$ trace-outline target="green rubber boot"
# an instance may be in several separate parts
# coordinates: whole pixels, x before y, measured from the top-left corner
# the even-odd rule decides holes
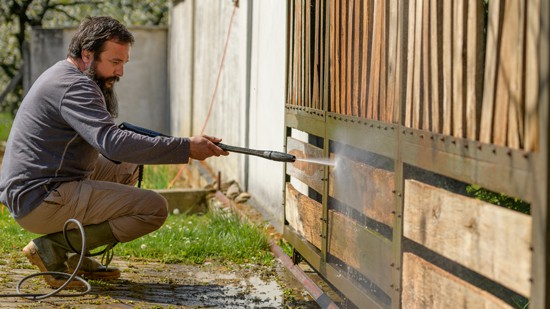
[[[72,273],[79,259],[79,254],[72,254],[72,250],[66,242],[65,238],[62,232],[58,232],[40,237],[30,242],[23,250],[30,262],[38,267],[42,271],[56,271],[68,273]],[[112,233],[109,223],[107,221],[100,224],[84,226],[84,230],[86,237],[86,249],[89,250],[105,245],[112,245],[118,242]],[[89,279],[104,280],[112,280],[120,277],[120,272],[117,268],[104,266],[90,257],[85,257],[78,274]],[[67,231],[67,236],[73,247],[79,251],[81,250],[81,235],[78,229]],[[61,278],[57,278],[53,276],[45,276],[47,283],[54,288],[59,286],[66,281]],[[84,286],[80,281],[74,281],[70,283],[75,287]]]

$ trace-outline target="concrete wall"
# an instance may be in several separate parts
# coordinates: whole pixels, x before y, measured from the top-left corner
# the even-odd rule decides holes
[[[170,116],[167,74],[167,28],[129,28],[135,37],[136,41],[130,52],[130,61],[125,67],[125,74],[117,85],[116,90],[119,100],[119,115],[118,122],[125,121],[165,133],[170,133]],[[66,58],[68,45],[76,28],[51,29],[33,28],[31,40],[31,82],[35,80],[42,72],[56,62]]]
[[[241,0],[234,16],[224,65],[212,111],[204,133],[221,137],[226,144],[257,149],[284,150],[284,118],[286,19],[286,2],[277,0],[245,1]],[[171,13],[170,26],[170,92],[172,111],[172,131],[180,135],[200,134],[206,121],[215,86],[234,3],[229,0],[187,0],[174,6]],[[283,183],[283,163],[270,161],[260,158],[238,154],[232,154],[225,158],[211,158],[206,161],[216,171],[221,171],[223,181],[235,179],[253,196],[253,202],[276,226],[282,225],[283,215],[282,199]]]

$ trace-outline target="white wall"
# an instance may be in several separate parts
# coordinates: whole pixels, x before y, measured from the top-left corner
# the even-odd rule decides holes
[[[265,149],[282,151],[284,147],[284,116],[286,20],[286,2],[278,0],[246,1],[241,0],[234,17],[225,61],[214,106],[205,133],[221,137],[226,144],[257,149]],[[188,0],[173,6],[170,25],[170,81],[173,130],[181,135],[199,134],[205,122],[212,97],[233,8],[233,0]],[[216,171],[221,171],[223,181],[235,179],[253,196],[253,202],[277,225],[281,224],[283,219],[282,197],[283,185],[283,163],[270,161],[260,158],[238,154],[232,154],[225,158],[211,158],[206,161]]]

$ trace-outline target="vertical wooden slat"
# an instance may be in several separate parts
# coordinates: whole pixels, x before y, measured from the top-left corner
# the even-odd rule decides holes
[[[321,55],[321,62],[322,66],[321,71],[321,86],[320,86],[322,110],[327,111],[331,110],[329,105],[331,101],[329,97],[331,84],[333,84],[331,80],[330,75],[332,71],[329,66],[331,61],[329,58],[334,54],[330,52],[332,47],[330,46],[333,36],[330,35],[331,31],[331,17],[330,15],[333,11],[331,2],[334,0],[330,0],[328,1],[323,1],[321,5],[321,15],[323,27],[321,31],[321,39],[323,43],[323,49]]]
[[[298,55],[297,36],[297,14],[296,9],[297,5],[295,1],[292,4],[292,26],[293,24],[292,33],[292,42],[293,46],[292,55],[292,73],[291,71],[292,77],[292,91],[290,103],[296,106],[297,98],[297,59]]]
[[[382,6],[381,11],[381,41],[380,58],[381,56],[380,65],[380,77],[379,98],[378,102],[379,108],[380,120],[387,122],[387,117],[385,117],[387,110],[386,103],[387,81],[387,55],[388,37],[387,33],[388,29],[387,23],[388,17],[388,0],[380,2]]]
[[[489,1],[489,7],[486,37],[485,66],[484,77],[484,84],[480,130],[480,136],[479,140],[483,143],[491,143],[492,141],[493,118],[495,106],[495,98],[496,78],[498,57],[500,30],[500,15],[501,5],[500,1]]]
[[[304,100],[304,106],[308,107],[312,107],[311,98],[311,48],[311,43],[312,39],[310,34],[311,34],[311,0],[305,0],[304,16],[305,24],[304,22],[303,38],[305,47],[304,54],[304,86],[303,90]]]
[[[439,42],[439,32],[440,28],[438,20],[439,15],[438,6],[438,0],[430,0],[430,43],[429,48],[431,52],[430,59],[431,79],[430,80],[431,85],[430,90],[431,90],[430,101],[432,116],[431,118],[432,132],[440,133],[440,116],[439,78],[439,65],[442,53],[441,52]]]
[[[337,28],[336,19],[336,8],[337,0],[331,0],[329,9],[330,11],[330,31],[329,35],[330,53],[330,82],[329,80],[330,88],[330,111],[335,112],[336,92],[336,73],[337,69],[336,56],[336,26]]]
[[[452,68],[453,48],[452,44],[453,40],[453,13],[454,1],[461,1],[459,0],[450,0],[446,1],[442,1],[443,9],[443,36],[442,34],[443,66],[443,134],[450,135],[452,126],[452,105],[453,100],[452,87],[452,81],[453,73]]]
[[[412,104],[413,108],[412,115],[412,127],[416,129],[420,129],[421,103],[422,94],[421,89],[421,65],[422,43],[422,29],[423,21],[422,17],[423,9],[424,2],[429,0],[417,0],[416,2],[415,15],[416,13],[415,24],[415,38],[414,36],[415,43],[414,60],[413,93]]]
[[[465,5],[464,1],[459,0],[454,2],[453,19],[453,29],[454,33],[453,42],[453,51],[454,49],[452,66],[453,82],[453,100],[452,104],[453,120],[453,131],[452,135],[460,138],[464,137],[464,130],[463,126],[464,116],[464,65],[464,59],[463,55],[465,32],[464,30],[466,21],[465,18]]]
[[[369,76],[369,97],[368,102],[370,114],[366,115],[370,119],[378,119],[379,110],[378,109],[379,104],[380,72],[381,50],[381,36],[383,19],[382,16],[383,12],[382,10],[384,6],[383,3],[384,0],[374,0],[374,12],[373,27],[372,31],[373,35],[372,40],[371,66]]]
[[[362,31],[363,35],[362,47],[361,82],[361,87],[360,102],[361,100],[360,113],[361,117],[365,118],[367,117],[368,101],[368,90],[370,79],[368,78],[369,64],[368,66],[371,56],[369,48],[370,34],[370,28],[371,18],[369,13],[371,8],[371,0],[365,0],[363,3],[362,16],[363,14],[363,27]]]
[[[348,66],[347,57],[347,37],[348,13],[347,0],[342,0],[341,9],[341,64],[341,78],[340,109],[340,113],[345,114],[346,94],[347,87],[348,83],[347,76],[347,70]]]
[[[314,1],[313,3],[315,11],[314,26],[313,57],[314,57],[312,70],[313,74],[312,83],[312,106],[316,109],[320,109],[320,97],[319,93],[320,73],[320,65],[319,61],[323,47],[321,43],[320,34],[320,28],[322,27],[320,17],[320,3]]]
[[[519,149],[523,142],[523,77],[524,36],[525,16],[525,3],[522,1],[515,1],[512,9],[514,12],[514,19],[517,20],[517,28],[513,29],[516,31],[514,49],[516,67],[511,68],[514,73],[510,76],[511,80],[511,88],[509,115],[508,140],[507,146],[515,149]]]
[[[407,127],[412,127],[412,118],[413,96],[414,67],[415,43],[416,9],[416,0],[409,1],[408,22],[408,32],[407,53],[407,57],[406,61],[407,65],[406,79],[405,118],[404,125]]]
[[[517,29],[518,25],[517,12],[513,11],[517,8],[516,1],[510,0],[504,1],[504,11],[502,25],[502,33],[499,54],[499,60],[497,66],[497,77],[495,104],[494,126],[493,135],[494,139],[493,142],[498,145],[505,146],[508,134],[509,118],[510,109],[511,105],[510,101],[514,99],[513,97],[514,79],[512,75],[517,73],[516,71],[517,62],[515,49],[517,48]]]
[[[539,74],[540,70],[539,55],[540,23],[540,11],[541,5],[540,0],[527,0],[526,45],[526,49],[525,86],[525,144],[524,149],[527,151],[536,151],[538,148],[538,140],[539,136],[538,127],[538,119],[539,115],[538,111],[539,101],[538,97],[539,93]]]
[[[421,79],[421,108],[422,113],[421,126],[422,130],[430,130],[431,127],[430,122],[431,118],[430,109],[431,96],[430,69],[430,56],[434,51],[430,51],[430,10],[430,0],[424,0],[422,11],[422,54],[421,62],[422,66]]]
[[[402,59],[404,58],[403,41],[404,32],[402,30],[401,23],[402,23],[401,19],[405,14],[404,10],[404,6],[401,2],[396,0],[396,19],[395,26],[397,30],[397,38],[396,36],[397,44],[396,52],[395,81],[395,88],[394,93],[395,93],[393,101],[394,102],[393,109],[393,123],[399,123],[400,115],[401,102],[400,100],[402,96],[402,83],[401,78],[403,70],[403,66]]]
[[[305,0],[297,1],[297,8],[296,12],[297,22],[297,42],[296,40],[297,48],[297,77],[296,81],[297,85],[297,94],[296,92],[297,97],[296,104],[301,106],[303,103],[302,95],[303,93],[302,89],[303,81],[303,26],[302,2]]]
[[[347,62],[346,75],[347,73],[346,82],[346,102],[345,115],[351,115],[352,93],[352,86],[354,82],[352,74],[354,62],[353,61],[353,53],[354,55],[353,47],[354,33],[353,28],[354,4],[354,0],[348,0],[348,12],[347,35]]]
[[[288,47],[287,56],[288,60],[287,65],[287,82],[286,80],[287,88],[287,104],[293,104],[293,99],[295,94],[294,79],[294,59],[296,56],[296,52],[294,46],[294,41],[295,37],[294,26],[295,19],[294,14],[294,7],[293,3],[289,3],[288,8],[288,22],[287,37]]]
[[[388,48],[387,55],[388,53],[387,72],[388,78],[386,104],[386,114],[385,121],[390,122],[394,122],[394,112],[396,103],[395,101],[396,95],[395,90],[396,86],[397,66],[397,60],[398,46],[397,41],[398,37],[397,32],[398,31],[397,10],[398,3],[397,0],[390,0],[388,4],[389,6],[389,18],[388,25],[389,23],[388,36]]]
[[[477,134],[478,106],[480,103],[481,91],[482,47],[483,28],[484,20],[483,3],[478,0],[468,0],[467,27],[467,44],[466,61],[467,65],[466,78],[466,121],[467,125],[466,132],[466,138],[473,140],[477,140]]]
[[[340,100],[341,102],[340,93],[340,88],[341,80],[340,82],[341,56],[341,39],[340,35],[341,31],[340,21],[341,11],[341,1],[345,0],[336,0],[334,9],[335,21],[335,35],[334,39],[335,43],[335,51],[334,55],[335,61],[335,66],[336,66],[334,74],[335,74],[335,91],[334,98],[335,98],[333,103],[334,107],[333,111],[340,114]]]
[[[360,51],[361,31],[361,0],[355,0],[355,7],[354,11],[355,15],[354,20],[354,48],[353,71],[353,94],[351,103],[352,107],[352,112],[351,110],[353,116],[358,116],[359,106],[359,91],[361,83],[360,74],[359,70],[361,63],[361,57],[362,55]]]

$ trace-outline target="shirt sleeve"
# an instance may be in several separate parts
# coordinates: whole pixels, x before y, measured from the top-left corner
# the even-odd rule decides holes
[[[103,96],[98,86],[92,81],[86,78],[74,83],[66,92],[60,105],[60,113],[69,126],[82,138],[100,153],[112,160],[142,164],[164,164],[185,163],[189,161],[190,144],[188,138],[172,137],[150,137],[119,128],[116,124],[106,108]]]

